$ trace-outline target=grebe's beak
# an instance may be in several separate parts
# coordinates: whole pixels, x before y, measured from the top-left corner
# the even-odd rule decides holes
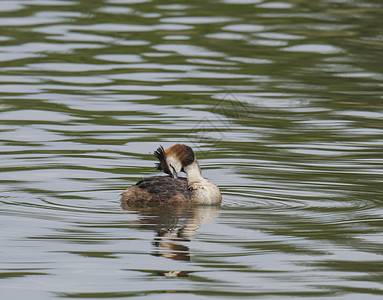
[[[177,172],[173,166],[171,166],[172,176],[173,178],[178,179],[178,175]]]

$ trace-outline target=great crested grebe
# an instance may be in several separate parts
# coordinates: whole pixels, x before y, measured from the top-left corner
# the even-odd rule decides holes
[[[210,181],[202,177],[200,166],[191,147],[181,144],[176,144],[165,150],[161,145],[155,152],[154,155],[159,161],[156,165],[157,170],[163,171],[171,176],[154,176],[146,178],[138,182],[134,185],[126,190],[121,195],[121,201],[125,202],[154,203],[152,202],[163,203],[186,203],[209,204],[217,204],[221,202],[222,198],[221,194],[217,186]],[[181,171],[186,173],[187,178],[179,178],[178,175]]]

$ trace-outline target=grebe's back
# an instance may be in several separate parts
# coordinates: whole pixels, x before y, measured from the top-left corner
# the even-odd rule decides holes
[[[169,176],[154,176],[145,178],[138,182],[130,188],[124,191],[121,195],[121,201],[126,202],[155,203],[170,203],[189,202],[192,196],[192,191],[188,188],[188,184],[186,178],[173,178]]]

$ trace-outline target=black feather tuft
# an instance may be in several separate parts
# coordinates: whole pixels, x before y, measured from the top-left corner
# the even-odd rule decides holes
[[[183,160],[182,162],[184,167],[194,162],[195,156],[194,152],[191,147],[184,145],[183,145],[186,151],[186,155],[183,156]]]
[[[157,170],[165,172],[166,174],[170,174],[171,176],[171,172],[169,169],[167,165],[166,160],[164,149],[161,145],[160,147],[156,148],[158,149],[154,152],[154,156],[159,160],[159,162],[155,164]]]

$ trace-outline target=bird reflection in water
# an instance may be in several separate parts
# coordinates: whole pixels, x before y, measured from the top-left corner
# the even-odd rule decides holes
[[[139,215],[139,219],[133,223],[136,227],[154,230],[155,236],[152,243],[153,247],[152,255],[158,256],[177,261],[191,262],[191,256],[190,249],[188,245],[196,233],[201,224],[212,223],[218,217],[220,210],[220,206],[204,206],[188,204],[150,205],[138,203],[127,203],[121,202],[122,208],[130,213]],[[165,271],[155,271],[160,275],[168,277],[185,277],[189,275],[190,271],[170,270]]]

